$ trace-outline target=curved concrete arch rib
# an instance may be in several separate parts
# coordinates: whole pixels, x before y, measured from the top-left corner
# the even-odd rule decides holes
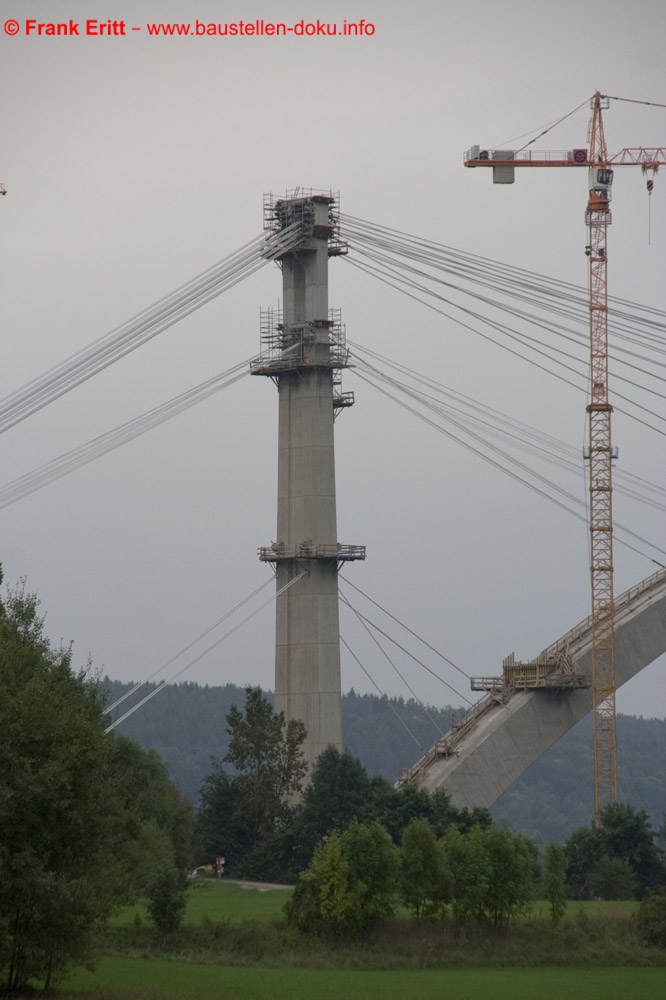
[[[412,781],[431,792],[440,787],[447,792],[456,807],[489,807],[540,756],[594,707],[591,687],[570,687],[557,685],[558,671],[553,671],[553,685],[529,690],[505,689],[489,693],[471,708],[454,728],[425,753],[411,768],[401,773],[399,781]],[[616,686],[620,687],[666,651],[666,570],[662,570],[621,595],[615,602],[615,654]],[[555,660],[563,654],[578,676],[589,677],[591,670],[591,622],[588,618],[543,652],[536,661]]]

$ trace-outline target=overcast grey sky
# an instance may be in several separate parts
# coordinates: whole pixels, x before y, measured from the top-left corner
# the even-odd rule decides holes
[[[0,177],[10,192],[0,202],[3,337],[0,394],[4,395],[136,313],[262,231],[262,193],[304,185],[340,191],[342,211],[475,253],[585,285],[585,171],[522,171],[512,187],[493,186],[486,171],[465,171],[461,155],[472,144],[498,148],[567,114],[595,92],[666,104],[666,8],[661,0],[453,2],[295,2],[291,0],[101,3],[93,12],[98,20],[126,20],[126,37],[26,37],[24,21],[84,23],[92,8],[81,0],[2,0],[3,21],[17,19],[19,34],[0,36],[2,77]],[[75,640],[76,662],[92,661],[114,678],[140,680],[268,577],[255,552],[275,536],[277,397],[270,380],[248,378],[178,418],[1,512],[1,557],[7,582],[24,575],[42,598],[51,637]],[[496,674],[506,653],[529,659],[590,611],[586,526],[436,434],[347,372],[343,386],[356,392],[356,405],[336,423],[339,540],[367,546],[367,563],[349,566],[344,574],[471,674]],[[0,485],[259,351],[259,309],[280,300],[280,272],[273,264],[56,403],[2,435]],[[341,307],[348,337],[582,448],[585,433],[584,398],[558,381],[366,277],[342,260],[331,261],[331,305]],[[610,293],[666,309],[666,172],[656,177],[648,244],[648,202],[641,170],[629,167],[615,176],[609,269]],[[202,683],[273,683],[273,608],[269,608],[185,676]],[[261,18],[284,23],[370,21],[375,34],[354,38],[150,37],[146,23],[250,21]],[[613,101],[605,116],[608,148],[666,145],[666,110]],[[615,415],[621,467],[665,486],[664,437]],[[619,695],[619,711],[666,717],[666,663],[648,668]],[[617,498],[616,517],[663,548],[664,517]],[[586,147],[586,107],[537,144],[538,149]],[[617,546],[616,594],[655,571],[655,564]],[[459,703],[457,696],[405,663],[401,665],[420,697],[435,704]],[[359,654],[383,690],[409,695],[359,636]],[[343,654],[343,688],[374,690],[355,664]],[[462,679],[430,661],[458,689]]]

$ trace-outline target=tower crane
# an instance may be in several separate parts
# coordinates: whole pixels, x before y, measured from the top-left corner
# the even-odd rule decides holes
[[[648,177],[647,192],[652,194],[653,178],[660,166],[666,164],[666,148],[625,148],[609,156],[605,139],[602,112],[609,107],[610,98],[597,91],[592,98],[586,147],[563,152],[522,150],[486,150],[474,145],[464,156],[465,167],[493,167],[493,183],[505,184],[514,183],[516,167],[583,167],[588,169],[588,198],[585,219],[590,234],[585,251],[588,258],[590,354],[588,413],[588,443],[584,453],[589,472],[589,513],[592,614],[592,680],[594,716],[595,822],[599,826],[600,813],[607,804],[617,801],[617,782],[613,570],[612,466],[618,450],[612,445],[611,426],[612,407],[608,387],[607,269],[608,254],[607,231],[612,220],[610,208],[613,173],[616,166],[638,165]]]

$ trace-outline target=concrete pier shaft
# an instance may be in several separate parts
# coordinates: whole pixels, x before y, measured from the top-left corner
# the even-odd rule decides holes
[[[253,373],[269,375],[277,382],[279,397],[277,538],[270,548],[260,549],[260,558],[275,563],[278,596],[276,604],[275,705],[288,719],[301,719],[308,733],[303,750],[309,767],[328,744],[342,748],[341,691],[338,594],[338,567],[342,561],[365,557],[361,546],[341,546],[337,540],[334,444],[335,372],[348,364],[344,339],[336,335],[328,304],[328,261],[332,251],[332,195],[293,196],[271,204],[273,232],[283,232],[298,224],[298,239],[279,256],[283,279],[283,315],[266,337],[273,351],[253,364]],[[303,577],[281,594],[284,587],[304,572]]]

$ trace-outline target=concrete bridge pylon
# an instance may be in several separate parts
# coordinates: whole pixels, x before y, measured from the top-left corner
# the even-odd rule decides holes
[[[337,235],[337,199],[332,193],[304,193],[300,188],[282,198],[267,197],[264,206],[265,227],[275,244],[287,232],[286,249],[277,256],[283,279],[282,310],[269,310],[262,314],[263,354],[251,364],[252,373],[270,377],[277,384],[279,400],[277,540],[259,550],[260,560],[274,564],[278,594],[276,605],[275,706],[288,720],[301,719],[308,733],[303,749],[309,767],[329,744],[342,749],[341,689],[338,593],[338,569],[343,562],[365,558],[364,546],[339,544],[337,534],[334,447],[334,415],[353,403],[353,394],[339,392],[340,372],[349,364],[343,326],[328,304],[328,258],[346,252]],[[293,580],[293,586],[280,593]]]

